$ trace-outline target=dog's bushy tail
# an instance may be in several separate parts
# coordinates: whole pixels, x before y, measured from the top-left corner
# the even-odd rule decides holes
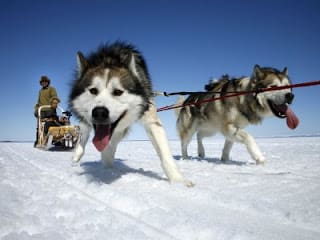
[[[180,138],[186,133],[191,126],[192,124],[192,115],[190,110],[190,106],[183,106],[185,107],[181,107],[177,108],[174,110],[177,118],[176,124],[176,128],[179,136],[180,136]],[[185,99],[183,96],[179,96],[179,97],[176,103],[178,105],[183,105],[184,101],[185,103]]]
[[[176,103],[176,105],[180,106],[181,105],[183,104],[185,100],[184,96],[180,95]],[[178,118],[181,111],[181,107],[177,108],[175,108],[174,111],[177,118]]]

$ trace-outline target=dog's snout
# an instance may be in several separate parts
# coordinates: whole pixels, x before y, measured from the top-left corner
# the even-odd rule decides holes
[[[294,94],[290,93],[288,93],[285,95],[286,101],[289,105],[290,104],[292,103],[294,98]]]
[[[109,117],[109,110],[105,107],[95,107],[92,111],[92,117],[95,121],[99,122],[103,122],[108,121]]]

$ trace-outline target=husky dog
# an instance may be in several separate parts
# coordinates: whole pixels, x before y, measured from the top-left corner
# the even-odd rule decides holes
[[[97,50],[86,57],[79,51],[77,56],[78,67],[69,98],[69,104],[72,111],[80,121],[81,140],[74,150],[73,161],[77,162],[83,156],[90,132],[94,129],[94,135],[93,142],[98,151],[100,151],[102,160],[106,166],[112,167],[117,146],[127,133],[131,125],[138,120],[141,120],[151,141],[161,160],[161,164],[164,171],[170,182],[182,182],[189,186],[193,184],[184,179],[177,167],[171,153],[165,131],[157,115],[153,100],[152,86],[146,63],[142,55],[133,45],[118,41],[117,42],[100,46]]]
[[[183,102],[186,104],[194,103],[213,98],[225,96],[229,92],[236,92],[257,90],[257,93],[252,94],[226,98],[221,100],[208,102],[198,105],[192,105],[186,106],[175,112],[178,114],[177,123],[177,130],[181,140],[182,158],[188,158],[187,147],[194,133],[197,133],[198,153],[199,157],[204,158],[205,152],[202,140],[205,137],[211,136],[219,132],[225,136],[225,142],[222,154],[221,160],[225,161],[229,160],[229,154],[234,142],[240,142],[245,144],[252,158],[258,163],[263,163],[265,159],[252,136],[243,129],[249,124],[256,124],[261,123],[264,118],[268,116],[275,116],[281,118],[287,118],[287,124],[292,129],[297,127],[299,120],[290,109],[287,105],[292,103],[294,96],[290,89],[258,93],[259,89],[278,86],[286,86],[290,85],[287,68],[282,71],[272,68],[262,68],[258,65],[255,65],[252,76],[233,79],[229,79],[228,75],[224,75],[220,80],[209,83],[205,87],[207,94],[197,94],[191,95]]]

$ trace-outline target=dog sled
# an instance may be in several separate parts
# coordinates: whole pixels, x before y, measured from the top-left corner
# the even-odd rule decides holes
[[[49,105],[45,105],[38,108],[38,121],[37,125],[38,129],[37,134],[37,143],[36,147],[40,149],[49,150],[58,150],[56,149],[68,150],[74,148],[78,142],[80,138],[80,130],[79,126],[71,125],[70,119],[72,115],[70,111],[63,111],[65,110],[58,105],[57,110],[62,113],[60,116],[65,120],[63,124],[58,122],[56,126],[50,126],[45,134],[45,127],[47,122],[52,121],[52,119],[44,117],[41,117],[42,110],[48,109],[52,106]]]

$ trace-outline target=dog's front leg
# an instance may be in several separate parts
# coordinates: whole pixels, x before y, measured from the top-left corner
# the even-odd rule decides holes
[[[176,164],[172,156],[168,141],[166,135],[165,131],[156,113],[156,110],[153,104],[150,104],[150,109],[146,112],[142,118],[142,122],[151,141],[160,158],[162,167],[164,171],[170,182],[183,182],[185,185],[190,187],[194,185],[192,182],[185,179],[184,178],[178,169]]]
[[[204,158],[205,156],[205,151],[202,140],[203,140],[203,136],[199,131],[197,134],[197,141],[198,151],[198,155],[200,158]]]
[[[221,158],[221,161],[225,162],[230,160],[230,152],[234,142],[228,139],[226,139],[224,145]]]
[[[124,134],[120,134],[116,132],[115,132],[112,137],[109,144],[106,149],[105,148],[101,154],[101,159],[103,163],[106,167],[111,168],[113,167],[114,158],[117,147],[119,143],[124,136]]]
[[[91,129],[91,127],[83,122],[81,122],[79,123],[80,131],[80,140],[79,142],[75,148],[72,159],[74,163],[75,162],[78,162],[81,158],[83,155],[85,151],[85,147],[87,143]]]
[[[101,159],[104,166],[108,168],[112,168],[113,167],[114,157],[116,150],[117,145],[116,147],[114,144],[110,143],[108,147],[101,153]]]
[[[246,145],[247,149],[251,156],[256,162],[257,164],[261,164],[264,163],[265,159],[254,139],[251,135],[242,129],[240,128],[238,128],[232,125],[228,125],[228,129],[227,132],[228,132],[227,136],[233,140],[243,143]]]

